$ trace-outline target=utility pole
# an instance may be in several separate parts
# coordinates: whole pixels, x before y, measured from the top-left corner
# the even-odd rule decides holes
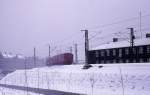
[[[134,32],[134,28],[127,28],[130,29],[130,45],[133,49],[134,43],[134,38],[135,40]]]
[[[34,46],[34,67],[36,67],[36,48]]]
[[[51,57],[50,52],[51,54],[50,48],[50,44],[49,47],[49,59]]]
[[[78,61],[78,48],[77,50],[78,47],[76,43],[75,45],[75,62],[77,65]]]
[[[37,83],[38,81],[37,85],[37,89],[39,93],[39,68],[37,70]],[[38,66],[36,64],[36,48],[34,46],[34,67]],[[41,94],[39,94],[39,95],[40,95]]]
[[[127,28],[130,29],[130,53],[131,51],[130,58],[130,62],[132,63],[133,62],[134,54],[134,47],[133,49],[134,45],[134,38],[135,40],[134,32],[134,28]]]
[[[89,43],[88,34],[88,30],[80,30],[85,32],[85,64],[83,68],[84,69],[88,69],[88,68],[92,66],[90,65],[88,60],[89,56],[88,52],[89,50]]]
[[[85,31],[85,61],[86,63],[84,64],[88,64],[88,55],[89,45],[88,34],[88,30],[82,30],[80,31]]]
[[[50,64],[50,59],[49,61],[51,54],[50,56],[51,50],[50,49],[50,45],[48,45],[49,52],[48,59],[48,64]]]
[[[139,16],[140,24],[140,29],[139,27],[141,35],[141,40],[142,38],[142,29],[141,31],[142,24],[141,26],[142,20],[142,15],[141,10],[139,14],[140,18]]]
[[[28,81],[27,74],[27,66],[26,57],[24,63],[25,67],[25,71],[24,76],[25,74],[25,83],[27,95],[28,95],[28,83],[27,79]]]

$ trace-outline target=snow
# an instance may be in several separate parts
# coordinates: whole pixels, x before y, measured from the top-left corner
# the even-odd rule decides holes
[[[0,88],[0,95],[43,95],[41,94],[34,93],[32,92],[28,92],[28,93],[24,91],[12,89],[6,88]]]
[[[10,53],[2,52],[2,56],[5,58],[12,58],[16,56]]]
[[[4,52],[0,52],[1,55],[5,58],[13,58],[24,59],[25,57],[21,54],[15,54],[17,55],[10,53]]]
[[[116,48],[123,47],[129,47],[130,46],[130,42],[128,41],[121,41],[117,42],[112,42],[105,44],[103,44],[94,48],[90,49],[93,50],[106,49]],[[150,38],[145,38],[141,39],[135,39],[135,46],[146,45],[150,45]]]
[[[71,65],[55,66],[39,68],[36,68],[28,70],[18,70],[14,72],[9,74],[0,81],[1,84],[5,84],[21,86],[26,86],[30,87],[48,89],[63,91],[76,93],[80,93],[90,95],[123,95],[124,92],[124,95],[149,95],[150,91],[150,63],[127,63],[125,64],[98,64],[92,65],[94,66],[89,69],[85,70],[82,69],[83,65]],[[12,95],[18,95],[18,94],[15,93],[23,93],[19,95],[25,95],[23,91],[13,91],[13,92],[9,89],[2,87],[4,88],[0,88],[0,89],[5,95],[10,95],[6,92],[10,92],[14,94],[9,94]],[[101,65],[105,66],[101,68],[97,67],[99,66]],[[0,94],[0,95],[4,95],[4,94]],[[24,76],[27,75],[27,77]],[[27,79],[27,81],[24,80]]]
[[[25,59],[25,57],[21,54],[17,54],[16,57],[20,59]]]

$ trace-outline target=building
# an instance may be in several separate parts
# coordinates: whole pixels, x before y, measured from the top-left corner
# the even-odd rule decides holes
[[[89,49],[88,55],[89,53],[88,60],[89,64],[102,64],[113,63],[111,64],[116,63],[143,63],[150,62],[150,38],[148,37],[141,39],[135,39],[134,46],[132,47],[130,46],[130,42],[126,41],[119,41],[121,42],[116,41],[101,45],[97,47],[90,50]]]

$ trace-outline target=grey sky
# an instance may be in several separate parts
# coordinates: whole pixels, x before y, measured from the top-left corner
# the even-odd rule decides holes
[[[140,10],[144,14],[150,14],[150,8],[149,3],[150,5],[150,0],[0,0],[0,51],[6,51],[14,53],[21,53],[27,56],[32,56],[33,54],[33,47],[36,46],[37,48],[37,54],[40,56],[46,56],[49,54],[47,53],[48,49],[47,46],[50,42],[53,48],[54,47],[58,45],[62,45],[62,49],[67,48],[74,43],[78,42],[79,44],[83,38],[83,33],[79,33],[81,29],[90,28],[98,26],[109,23],[115,22],[124,19],[131,18],[137,16]],[[62,41],[62,39],[64,39],[68,37],[73,34],[76,34],[77,32],[80,34],[76,35],[78,36],[73,38],[66,42]],[[70,43],[72,44],[67,44]]]

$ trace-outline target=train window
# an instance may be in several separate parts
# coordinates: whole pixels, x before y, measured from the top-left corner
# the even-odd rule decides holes
[[[129,49],[127,48],[125,48],[125,54],[129,55],[127,54],[129,54]]]
[[[114,48],[113,50],[113,56],[117,55],[116,54],[116,50]]]
[[[142,54],[143,52],[143,47],[139,47],[139,54]]]
[[[96,58],[97,57],[99,57],[99,52],[97,50],[95,53]]]

